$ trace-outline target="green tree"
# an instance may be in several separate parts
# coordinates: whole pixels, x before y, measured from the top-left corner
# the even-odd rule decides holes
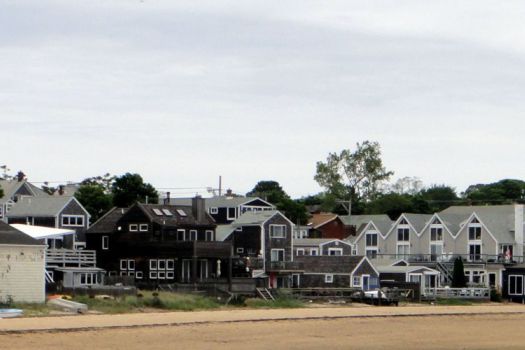
[[[91,221],[94,222],[102,216],[111,209],[112,205],[112,195],[107,193],[102,185],[95,183],[90,184],[82,184],[78,189],[75,194],[75,196],[91,215]]]
[[[419,194],[422,200],[428,204],[429,212],[430,213],[438,212],[452,205],[456,205],[461,204],[460,199],[456,193],[455,189],[449,186],[443,185],[434,185],[430,187],[422,190]]]
[[[299,200],[292,200],[277,181],[269,180],[264,180],[258,182],[252,190],[246,194],[248,196],[259,197],[273,204],[290,220],[295,223],[305,224],[308,218],[308,214],[305,205]]]
[[[284,199],[288,199],[289,197],[277,181],[269,180],[264,180],[258,182],[255,186],[250,192],[246,193],[246,196],[253,197],[259,197],[273,204],[277,204]]]
[[[158,203],[158,193],[152,185],[148,183],[144,183],[143,178],[138,174],[127,173],[119,177],[116,177],[112,185],[113,205],[119,207],[126,207],[130,206],[136,202],[141,202]]]
[[[501,204],[517,202],[521,203],[525,203],[525,182],[521,180],[505,179],[494,183],[486,184],[478,184],[469,186],[463,195],[470,203],[477,204]]]
[[[0,198],[3,198],[4,196],[4,192],[1,186],[0,187]]]
[[[84,179],[81,183],[82,184],[94,184],[99,185],[103,188],[105,193],[107,193],[107,194],[111,192],[113,183],[116,177],[110,174],[111,173],[106,173],[106,174],[99,176],[95,176],[88,178]]]
[[[466,281],[466,279],[464,271],[464,265],[461,257],[458,257],[454,262],[453,274],[452,278],[452,282],[451,286],[454,288],[462,288],[467,286]]]
[[[392,220],[396,220],[402,213],[414,212],[413,196],[406,194],[401,194],[392,192],[390,193],[380,195],[375,199],[366,204],[366,214],[387,214]]]
[[[325,162],[319,161],[316,165],[316,173],[314,177],[321,187],[325,188],[328,192],[340,199],[350,200],[354,203],[361,200],[367,202],[375,198],[380,192],[379,188],[382,183],[390,178],[393,172],[386,170],[382,163],[380,145],[376,142],[365,141],[362,143],[357,143],[355,152],[347,149],[337,153],[329,153]]]

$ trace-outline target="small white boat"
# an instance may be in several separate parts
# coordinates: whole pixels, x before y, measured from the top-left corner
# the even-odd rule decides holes
[[[8,318],[17,317],[21,315],[22,315],[23,311],[24,310],[18,309],[0,309],[0,318]]]

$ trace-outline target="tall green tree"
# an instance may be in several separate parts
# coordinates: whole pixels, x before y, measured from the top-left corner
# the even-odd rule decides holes
[[[434,185],[430,187],[423,189],[419,194],[420,198],[427,203],[429,209],[429,213],[439,212],[452,205],[458,205],[462,204],[454,188],[446,185]]]
[[[157,203],[159,198],[158,193],[152,185],[148,183],[144,183],[143,178],[138,174],[127,173],[119,177],[116,177],[112,185],[113,205],[119,207],[127,207],[137,202],[142,202]]]
[[[494,183],[486,184],[478,184],[469,186],[463,195],[471,204],[507,204],[515,202],[524,203],[525,201],[525,182],[521,180],[509,179],[505,179]]]
[[[371,201],[366,204],[366,214],[387,214],[392,220],[396,220],[402,213],[406,213],[415,212],[414,207],[414,203],[413,201],[414,197],[408,194],[401,194],[392,192],[390,193],[380,195],[375,199]]]
[[[316,173],[314,178],[324,189],[338,198],[346,200],[350,199],[354,203],[358,201],[362,201],[367,202],[377,197],[380,192],[380,187],[382,183],[390,178],[393,172],[386,170],[382,162],[380,146],[377,142],[365,141],[361,143],[357,143],[355,151],[348,149],[343,150],[339,153],[329,153],[325,162],[319,161],[316,165]]]
[[[288,218],[295,223],[305,224],[308,218],[306,207],[300,200],[292,200],[277,181],[269,180],[264,180],[258,182],[251,191],[246,194],[248,196],[259,197],[269,202],[274,205]]]
[[[253,197],[259,197],[273,204],[276,204],[284,199],[290,198],[289,197],[277,181],[269,180],[264,180],[258,182],[255,186],[250,192],[246,193],[246,196]]]
[[[78,189],[74,195],[85,208],[91,215],[91,221],[94,222],[102,216],[111,209],[112,205],[112,198],[111,194],[107,193],[103,186],[101,184],[93,183],[89,183],[87,184],[82,184]]]

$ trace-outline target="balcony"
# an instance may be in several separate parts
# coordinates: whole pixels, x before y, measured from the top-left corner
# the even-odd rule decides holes
[[[453,263],[460,256],[464,262],[487,264],[510,264],[523,263],[524,261],[523,256],[514,256],[509,259],[506,258],[502,255],[478,254],[440,254],[442,255],[434,254],[377,254],[376,258],[370,258],[372,261],[384,264],[388,264],[403,259],[410,263],[435,263],[439,262],[444,263],[448,262]]]
[[[47,249],[45,258],[46,268],[49,267],[96,267],[96,251],[92,250],[81,250],[59,249]]]
[[[301,271],[304,270],[303,265],[297,262],[285,261],[271,261],[270,264],[268,271],[277,272],[297,271]]]

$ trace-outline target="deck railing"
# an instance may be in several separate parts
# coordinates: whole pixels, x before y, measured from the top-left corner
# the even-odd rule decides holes
[[[92,250],[81,250],[59,249],[48,249],[46,252],[46,267],[96,267],[96,251]]]
[[[455,299],[490,299],[490,288],[428,288],[424,290],[424,296],[427,298]]]
[[[472,263],[495,264],[515,264],[524,262],[523,256],[514,256],[509,258],[502,255],[478,254],[400,254],[378,254],[374,257],[370,257],[372,261],[385,262],[393,262],[397,260],[403,259],[411,263],[426,262],[444,263],[449,262],[453,263],[456,258],[461,257],[463,261]]]

